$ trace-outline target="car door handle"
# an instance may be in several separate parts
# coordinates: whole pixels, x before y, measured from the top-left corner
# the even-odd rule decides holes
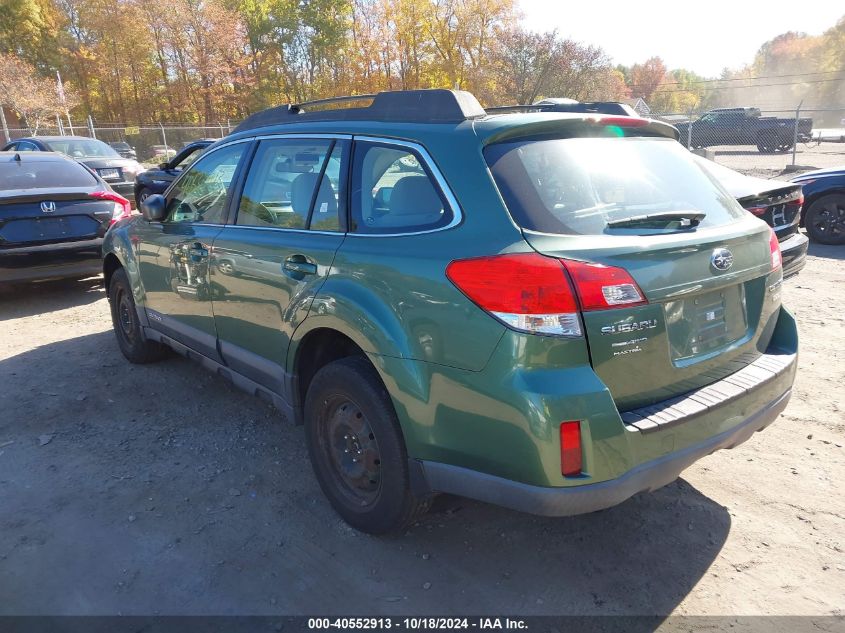
[[[284,270],[301,274],[317,274],[317,265],[304,260],[301,256],[293,256],[288,258],[284,261],[283,268]]]
[[[209,253],[207,249],[200,243],[194,243],[189,250],[189,254],[192,261],[197,262],[201,261],[206,258],[208,258]]]

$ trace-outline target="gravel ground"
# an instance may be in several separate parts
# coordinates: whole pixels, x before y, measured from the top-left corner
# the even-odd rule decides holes
[[[17,614],[612,614],[845,614],[845,405],[841,397],[845,374],[845,323],[842,306],[845,284],[845,249],[813,246],[806,270],[785,284],[784,300],[798,316],[802,339],[800,370],[793,399],[781,419],[737,449],[713,454],[688,470],[678,482],[605,511],[575,518],[539,518],[456,498],[441,498],[430,515],[403,535],[379,539],[354,532],[337,518],[317,488],[306,454],[302,430],[285,422],[271,409],[180,357],[145,367],[130,366],[119,354],[111,332],[106,300],[97,280],[46,283],[0,296],[0,615]]]
[[[845,165],[845,143],[824,141],[820,143],[798,144],[795,158],[796,170],[792,172],[786,172],[787,166],[792,164],[793,157],[791,152],[771,154],[761,154],[752,146],[716,146],[708,149],[715,151],[715,162],[748,175],[764,178],[788,179],[798,173],[816,169],[839,167]]]

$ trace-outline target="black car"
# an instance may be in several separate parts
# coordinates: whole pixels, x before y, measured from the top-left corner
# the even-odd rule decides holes
[[[207,147],[213,143],[214,139],[203,139],[186,144],[172,159],[159,165],[158,168],[142,172],[135,177],[134,190],[135,199],[139,204],[152,194],[159,194],[164,192],[173,180],[204,151]]]
[[[108,145],[112,147],[121,157],[137,160],[137,154],[136,150],[125,141],[119,141],[117,142],[109,142]]]
[[[137,174],[143,171],[144,167],[135,160],[121,157],[116,150],[100,140],[76,136],[40,136],[17,139],[7,144],[2,151],[43,151],[60,152],[82,163],[94,171],[118,193],[132,201],[134,197],[134,180]]]
[[[95,275],[102,272],[101,247],[104,235],[110,226],[131,213],[129,201],[111,190],[108,184],[84,166],[58,153],[0,152],[0,283]]]
[[[797,274],[805,265],[809,239],[799,232],[799,227],[804,199],[801,185],[783,181],[763,179],[747,176],[724,166],[697,156],[696,161],[722,184],[743,208],[762,219],[775,230],[781,249],[784,278]]]
[[[802,186],[805,198],[803,225],[810,239],[819,243],[840,245],[845,244],[845,165],[838,167],[819,170],[804,173],[791,179],[792,182]]]

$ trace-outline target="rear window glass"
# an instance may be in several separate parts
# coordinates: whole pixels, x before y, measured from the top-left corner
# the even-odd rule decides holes
[[[93,157],[114,158],[120,158],[119,154],[111,147],[102,141],[91,139],[68,139],[66,140],[52,140],[46,143],[52,151],[60,152],[75,158]]]
[[[98,182],[93,175],[83,166],[67,161],[48,161],[29,162],[25,161],[11,161],[0,163],[0,190],[11,189],[30,189],[76,187],[92,187]]]
[[[642,215],[680,212],[705,214],[699,226],[704,227],[725,224],[742,217],[745,212],[739,205],[707,171],[695,163],[691,154],[675,140],[638,137],[596,138],[592,137],[510,142],[488,146],[484,153],[499,190],[514,220],[524,229],[552,234],[589,234],[618,233],[621,229],[608,229],[608,222]]]

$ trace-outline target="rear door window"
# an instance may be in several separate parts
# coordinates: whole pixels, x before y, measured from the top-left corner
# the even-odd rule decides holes
[[[502,197],[515,222],[524,229],[551,234],[598,234],[615,232],[607,223],[643,215],[704,213],[700,227],[723,225],[744,217],[744,210],[705,169],[695,163],[691,154],[675,140],[649,137],[600,138],[590,137],[515,142],[491,145],[483,152]]]
[[[412,148],[365,141],[356,141],[354,153],[352,177],[352,232],[369,234],[388,234],[418,232],[447,226],[453,219],[453,214],[420,154]]]

